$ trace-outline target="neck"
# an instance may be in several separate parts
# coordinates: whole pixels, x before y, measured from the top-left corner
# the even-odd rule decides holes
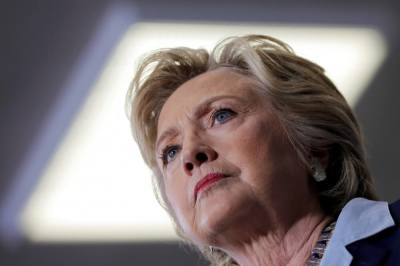
[[[236,245],[227,247],[224,251],[238,262],[240,266],[275,265],[279,266],[288,265],[305,265],[308,260],[321,232],[328,222],[331,219],[319,212],[306,215],[298,220],[286,229],[277,227],[265,234],[263,234]]]

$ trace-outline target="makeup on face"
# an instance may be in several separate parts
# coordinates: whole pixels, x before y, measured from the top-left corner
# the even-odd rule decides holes
[[[198,195],[201,192],[206,190],[212,186],[214,184],[222,179],[227,177],[227,176],[221,173],[210,173],[206,175],[202,178],[202,179],[198,181],[195,187],[194,192],[194,197],[195,201],[197,201]]]

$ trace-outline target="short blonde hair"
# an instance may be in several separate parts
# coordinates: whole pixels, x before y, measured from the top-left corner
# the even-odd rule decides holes
[[[299,157],[307,167],[311,169],[310,155],[329,154],[329,161],[326,169],[327,179],[316,184],[319,192],[320,203],[326,213],[333,216],[337,215],[346,203],[354,197],[361,197],[376,199],[371,175],[366,162],[362,135],[357,121],[347,102],[331,81],[325,76],[324,71],[320,66],[296,55],[288,45],[272,37],[260,35],[248,35],[239,37],[230,37],[219,43],[210,54],[203,49],[177,48],[159,50],[145,57],[132,82],[127,95],[127,111],[131,121],[132,131],[146,164],[152,169],[155,191],[161,205],[173,216],[172,212],[166,199],[162,177],[156,163],[155,150],[158,118],[161,110],[168,97],[182,84],[200,74],[222,67],[230,68],[252,78],[259,83],[271,102],[284,128],[287,135]],[[211,252],[199,247],[214,265],[235,265],[234,261],[221,251]],[[182,232],[177,228],[178,233],[183,237]]]

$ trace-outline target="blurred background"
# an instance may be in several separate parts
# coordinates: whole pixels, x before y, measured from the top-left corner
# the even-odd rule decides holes
[[[400,5],[396,0],[380,1],[322,0],[240,1],[182,0],[58,1],[43,0],[39,1],[1,1],[0,6],[0,237],[0,265],[66,265],[82,266],[131,265],[207,265],[197,254],[177,241],[167,215],[157,204],[152,193],[149,170],[144,166],[129,131],[129,124],[124,112],[124,97],[137,63],[142,54],[161,47],[182,46],[210,49],[219,39],[232,35],[251,33],[269,34],[289,43],[297,53],[323,66],[353,107],[364,131],[368,157],[380,197],[384,200],[393,201],[400,197],[399,181],[396,168],[400,163],[398,152],[400,148],[399,102],[400,66]]]

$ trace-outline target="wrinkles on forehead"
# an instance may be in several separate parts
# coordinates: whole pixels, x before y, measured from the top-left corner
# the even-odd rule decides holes
[[[162,143],[167,139],[171,139],[179,135],[179,131],[177,127],[176,118],[182,114],[187,120],[196,121],[210,110],[210,106],[215,102],[226,99],[234,101],[240,102],[242,107],[247,106],[253,106],[263,98],[255,81],[248,77],[226,68],[224,69],[219,69],[208,72],[188,81],[179,87],[167,100],[161,110],[157,124],[157,135],[155,149],[157,151]]]

